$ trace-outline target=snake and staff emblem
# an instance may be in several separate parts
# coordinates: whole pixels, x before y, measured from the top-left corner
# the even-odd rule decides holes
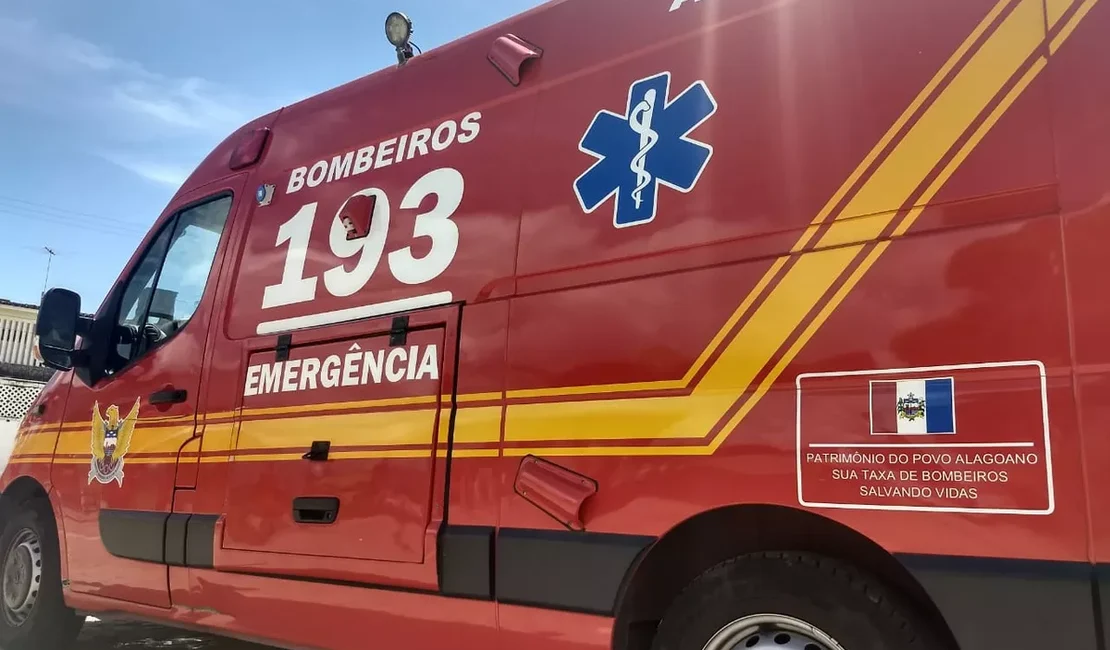
[[[652,124],[658,92],[654,89],[648,89],[645,94],[644,99],[635,106],[629,116],[629,123],[634,132],[640,135],[640,149],[631,162],[630,168],[637,178],[637,187],[630,193],[637,208],[641,207],[643,200],[643,192],[650,184],[652,180],[651,174],[646,171],[646,162],[648,154],[655,146],[659,140],[659,134],[652,128]]]
[[[688,193],[694,190],[713,153],[713,146],[692,137],[692,133],[716,112],[717,104],[704,81],[696,81],[674,97],[670,94],[671,76],[667,71],[633,82],[629,88],[623,113],[604,109],[598,110],[578,145],[579,150],[595,159],[592,165],[575,180],[573,188],[583,212],[591,213],[609,201],[613,201],[613,227],[620,228],[651,223],[659,211],[659,189],[663,187],[682,193]]]

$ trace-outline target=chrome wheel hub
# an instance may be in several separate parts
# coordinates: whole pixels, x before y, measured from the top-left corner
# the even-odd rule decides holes
[[[13,626],[20,626],[25,622],[32,612],[40,591],[42,575],[42,550],[38,536],[33,530],[23,529],[14,538],[3,558],[3,573],[0,582],[2,589],[3,614],[7,622]]]
[[[801,620],[788,616],[772,614],[758,614],[739,619],[725,626],[714,635],[702,650],[818,650],[845,650],[840,644],[819,629]]]

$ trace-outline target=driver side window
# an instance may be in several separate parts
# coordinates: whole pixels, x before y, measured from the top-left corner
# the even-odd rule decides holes
[[[223,196],[180,212],[166,224],[135,269],[125,288],[117,321],[116,358],[110,369],[115,372],[159,345],[187,324],[200,304],[232,201],[232,196]]]

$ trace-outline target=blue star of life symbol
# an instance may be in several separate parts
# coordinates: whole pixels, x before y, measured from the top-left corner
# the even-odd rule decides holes
[[[653,221],[657,213],[659,185],[687,193],[693,190],[712,156],[713,146],[687,137],[691,132],[710,118],[717,110],[716,101],[703,81],[696,82],[668,102],[671,73],[665,72],[636,82],[630,86],[625,115],[603,110],[597,113],[578,146],[581,151],[597,158],[597,162],[575,181],[574,189],[583,210],[590,214],[614,196],[614,226],[620,228],[645,224]]]

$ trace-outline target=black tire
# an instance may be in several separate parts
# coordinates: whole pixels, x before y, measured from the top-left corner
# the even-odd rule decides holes
[[[41,498],[5,508],[0,533],[0,650],[64,650],[72,645],[85,621],[65,604],[62,591],[58,537],[49,503]],[[16,622],[3,596],[3,573],[10,555],[16,550],[15,541],[29,530],[37,537],[41,551],[41,573],[37,598],[24,620]]]
[[[916,620],[912,611],[900,603],[878,583],[850,565],[812,554],[776,552],[745,555],[717,565],[699,577],[672,603],[660,624],[652,650],[702,650],[717,633],[733,622],[752,615],[775,614],[790,617],[817,628],[846,650],[941,650],[943,646],[934,641],[927,628]],[[746,647],[738,638],[736,647]]]

